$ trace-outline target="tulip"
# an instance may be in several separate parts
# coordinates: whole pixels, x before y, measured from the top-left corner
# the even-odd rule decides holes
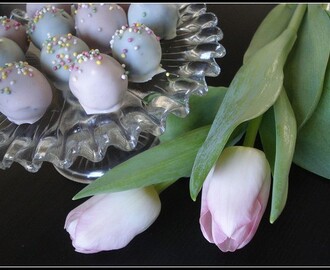
[[[157,191],[151,186],[145,188],[133,189],[125,191],[95,195],[71,211],[67,216],[64,227],[70,235],[75,251],[82,253],[96,253],[102,251],[115,250],[125,247],[135,236],[144,231],[154,222],[160,213],[161,204]]]
[[[205,238],[211,243],[216,244],[219,249],[224,252],[228,251],[232,252],[243,247],[250,242],[256,232],[266,207],[270,191],[271,177],[271,172],[269,164],[263,152],[254,148],[239,146],[233,146],[225,148],[214,166],[213,166],[203,184],[202,190],[200,222],[201,230]]]

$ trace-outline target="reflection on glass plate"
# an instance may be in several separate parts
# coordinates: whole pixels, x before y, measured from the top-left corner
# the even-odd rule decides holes
[[[222,38],[222,30],[217,26],[218,20],[215,14],[208,12],[205,4],[182,4],[180,8],[180,17],[177,27],[177,36],[170,40],[161,40],[162,54],[162,67],[168,72],[159,74],[146,83],[129,83],[128,90],[124,101],[120,109],[114,113],[104,114],[87,115],[74,96],[69,92],[62,92],[54,87],[54,100],[46,113],[37,123],[18,125],[11,123],[5,116],[0,114],[0,168],[5,169],[10,167],[13,162],[19,162],[28,172],[37,172],[45,161],[52,163],[59,172],[68,178],[77,181],[87,183],[103,175],[106,171],[136,154],[157,144],[157,137],[165,131],[167,115],[171,113],[184,118],[189,112],[189,98],[192,94],[203,95],[207,93],[206,76],[214,77],[220,75],[220,68],[214,59],[225,56],[225,50],[219,42]],[[27,60],[30,65],[39,68],[38,51],[30,49],[27,54]]]

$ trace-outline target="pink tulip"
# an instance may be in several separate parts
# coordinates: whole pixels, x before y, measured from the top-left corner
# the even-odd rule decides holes
[[[84,253],[96,253],[102,251],[115,250],[125,247],[135,236],[144,231],[154,222],[160,213],[161,203],[157,192],[152,186],[146,188],[134,189],[121,192],[110,193],[98,195],[92,197],[71,211],[67,216],[64,227],[70,235],[74,247],[77,252]]]
[[[203,235],[210,243],[215,243],[221,251],[225,252],[230,251],[232,252],[243,247],[250,242],[255,234],[265,210],[268,200],[270,190],[271,178],[271,172],[269,164],[263,152],[254,148],[239,146],[232,146],[224,149],[217,162],[208,175],[203,185],[201,203],[201,207],[200,224]]]

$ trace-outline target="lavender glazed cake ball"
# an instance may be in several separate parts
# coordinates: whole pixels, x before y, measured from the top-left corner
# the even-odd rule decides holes
[[[124,10],[119,5],[115,4],[79,4],[75,12],[75,24],[78,37],[85,41],[91,49],[99,49],[101,53],[109,53],[110,49],[109,42],[117,29],[118,29],[123,25],[127,25],[127,16]]]
[[[144,24],[153,30],[156,35],[163,39],[167,40],[176,37],[177,24],[179,17],[179,10],[177,4],[143,4],[133,3],[129,6],[128,13],[128,22],[130,26],[134,23],[139,23]]]
[[[97,114],[114,112],[120,108],[126,92],[128,84],[127,76],[123,67],[112,57],[108,55],[100,53],[99,50],[91,50],[88,52],[83,52],[77,56],[76,64],[70,74],[69,82],[69,86],[72,93],[76,97],[87,114]]]
[[[53,6],[59,9],[63,9],[69,14],[71,14],[71,4],[67,4],[51,3],[26,3],[26,12],[28,17],[33,18],[36,12],[46,6]]]
[[[115,34],[110,42],[113,57],[119,61],[120,63],[125,65],[125,68],[128,72],[128,80],[134,82],[145,82],[151,79],[155,75],[165,71],[160,65],[162,55],[162,51],[158,37],[153,32],[150,28],[142,24],[136,23],[129,27],[123,26],[120,30],[116,30]]]
[[[25,54],[29,46],[29,43],[28,38],[26,32],[26,26],[21,24],[21,23],[16,21],[16,20],[8,18],[5,16],[0,16],[0,37],[5,37],[12,40],[18,44],[21,48]]]
[[[30,38],[34,45],[40,50],[44,41],[49,38],[56,35],[62,34],[66,34],[70,33],[74,35],[75,34],[74,23],[74,19],[66,12],[62,9],[59,9],[53,6],[47,6],[36,12],[34,17],[29,21],[27,31]]]
[[[4,37],[0,37],[0,67],[4,66],[7,63],[15,62],[20,61],[24,61],[25,59],[25,55],[20,47],[13,41],[9,39]]]
[[[71,71],[74,65],[74,61],[78,54],[84,51],[89,51],[89,48],[85,42],[69,33],[65,35],[57,35],[46,40],[42,48],[40,56],[41,69],[55,84],[59,89],[64,90],[69,90],[68,84]]]
[[[6,64],[4,67],[0,67],[1,80],[0,81],[0,112],[4,114],[10,121],[18,125],[26,123],[32,124],[40,119],[44,114],[51,103],[53,95],[51,87],[44,75],[40,71],[24,62],[18,62]]]

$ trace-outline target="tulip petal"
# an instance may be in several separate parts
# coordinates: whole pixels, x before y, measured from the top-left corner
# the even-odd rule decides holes
[[[147,188],[136,189],[119,192],[97,195],[89,199],[69,213],[65,223],[65,229],[69,232],[72,239],[72,244],[77,252],[86,253],[94,253],[102,251],[119,249],[125,247],[135,236],[148,228],[155,220],[159,214],[161,205],[158,194],[154,188],[149,187]]]
[[[214,243],[212,229],[212,217],[210,211],[205,211],[201,213],[200,220],[199,220],[201,228],[202,233],[208,242],[209,241],[210,243]]]
[[[245,246],[245,245],[249,243],[255,234],[259,225],[263,214],[263,210],[261,205],[258,200],[255,205],[255,212],[253,215],[253,217],[250,223],[246,225],[245,232],[244,230],[245,235],[241,237],[241,239],[240,244],[238,248],[241,248]]]
[[[213,166],[208,174],[203,186],[204,186],[203,190],[202,191],[202,196],[201,201],[202,199],[201,206],[201,215],[203,215],[205,211],[209,211],[208,210],[207,193],[209,189],[209,184],[213,176],[214,171],[215,167],[216,166]]]
[[[202,191],[201,210],[200,224],[203,235],[209,242],[214,243],[223,251],[233,251],[246,245],[254,236],[266,207],[269,195],[271,175],[270,166],[263,152],[253,148],[238,146],[224,148],[225,149],[215,165],[210,172],[204,182]]]
[[[215,172],[213,176],[214,181],[209,184],[209,189],[208,200],[210,211],[214,213],[214,217],[221,226],[226,235],[230,236],[239,228],[251,221],[251,213],[255,199],[259,193],[265,177],[262,166],[250,166],[252,163],[258,165],[259,161],[259,156],[255,155],[253,150],[247,149],[240,147],[237,147],[226,150],[216,165]],[[218,210],[220,205],[222,205],[221,212]],[[227,218],[223,220],[222,215]],[[237,164],[239,164],[239,169],[237,168]],[[222,190],[226,192],[221,192]]]

